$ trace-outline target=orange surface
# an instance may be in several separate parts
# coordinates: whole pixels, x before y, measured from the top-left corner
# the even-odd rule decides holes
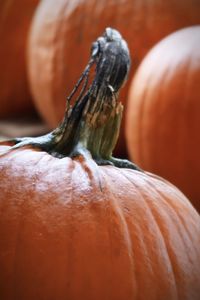
[[[1,238],[0,249],[0,300],[14,299],[27,300],[37,299],[102,300],[137,300],[157,299],[168,300],[198,300],[200,293],[200,220],[198,215],[184,195],[173,186],[160,178],[153,175],[126,169],[120,169],[110,166],[99,167],[89,158],[78,157],[73,160],[67,157],[62,159],[55,158],[44,152],[28,149],[10,150],[9,146],[0,146],[0,169],[0,234]]]
[[[200,212],[200,187],[199,183],[200,175],[200,159],[199,155],[200,151],[200,26],[195,26],[187,29],[180,30],[164,39],[151,50],[142,63],[134,79],[130,90],[126,129],[129,152],[132,159],[140,166],[150,171],[165,177],[181,189],[189,198]]]

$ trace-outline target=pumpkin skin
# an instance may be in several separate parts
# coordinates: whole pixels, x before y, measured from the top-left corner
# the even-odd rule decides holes
[[[125,38],[129,45],[130,51],[132,58],[132,74],[148,50],[163,37],[175,30],[187,26],[199,23],[200,19],[199,0],[186,0],[182,1],[176,0],[165,1],[161,0],[155,0],[150,3],[146,0],[121,0],[103,1],[89,0],[61,0],[57,1],[51,0],[43,0],[34,19],[30,35],[28,55],[28,65],[31,88],[35,103],[41,115],[50,127],[54,128],[62,118],[66,97],[72,89],[88,58],[88,47],[94,39],[107,26],[112,26],[120,31]],[[121,156],[125,156],[125,148],[124,127],[122,126],[121,133],[117,150],[117,154]],[[125,103],[129,85],[129,81],[121,94],[121,101]]]
[[[178,31],[165,38],[150,51],[139,68],[131,86],[128,103],[126,130],[128,148],[130,156],[137,163],[145,169],[160,175],[168,179],[181,189],[189,198],[197,209],[200,211],[200,189],[199,185],[200,163],[199,155],[200,151],[199,121],[200,117],[200,50],[200,26],[196,26]]]
[[[198,214],[182,193],[171,184],[152,174],[148,174],[138,171],[117,168],[112,166],[98,166],[90,157],[86,158],[80,156],[73,159],[68,157],[61,159],[56,158],[44,152],[27,148],[15,150],[11,150],[9,146],[0,146],[0,169],[0,234],[1,238],[0,253],[0,296],[1,300],[10,299],[67,299],[71,300],[84,299],[90,300],[97,299],[122,300],[127,299],[198,300],[200,292],[200,219]]]
[[[68,101],[62,123],[53,131],[43,136],[32,138],[17,138],[10,141],[0,143],[0,234],[1,238],[0,251],[0,299],[55,299],[84,300],[164,299],[198,300],[200,291],[200,219],[198,214],[181,192],[169,183],[151,174],[147,174],[131,162],[113,157],[112,152],[116,142],[122,115],[122,105],[118,100],[118,92],[126,80],[130,64],[130,58],[127,44],[119,32],[112,28],[106,28],[101,37],[97,38],[93,45],[89,61],[81,78],[84,82],[85,89],[78,96],[73,107]],[[91,69],[96,64],[92,83],[88,88],[87,81]]]
[[[26,48],[27,38],[32,17],[39,0],[8,0],[0,0],[0,38],[1,42],[0,53],[0,118],[10,117],[22,114],[24,112],[33,110],[33,104],[29,90],[26,66]]]

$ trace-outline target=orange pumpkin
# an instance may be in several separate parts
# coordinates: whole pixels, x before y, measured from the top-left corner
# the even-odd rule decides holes
[[[199,216],[186,198],[174,187],[160,178],[134,170],[120,169],[110,166],[97,166],[91,158],[86,159],[82,157],[57,159],[46,153],[38,150],[28,149],[9,151],[10,147],[0,148],[8,151],[0,160],[0,185],[1,189],[0,202],[1,209],[0,218],[0,234],[1,238],[0,251],[0,294],[1,300],[14,299],[27,300],[38,299],[103,300],[145,299],[155,300],[160,299],[199,300],[200,288],[200,221]]]
[[[1,43],[0,50],[0,118],[10,117],[21,114],[26,111],[29,111],[33,109],[33,105],[29,91],[26,67],[26,45],[31,19],[39,0],[0,0],[0,39]]]
[[[135,299],[147,300],[167,299],[190,300],[198,300],[200,292],[200,219],[198,214],[181,192],[169,183],[154,175],[145,173],[129,162],[112,158],[110,154],[115,140],[121,116],[122,106],[117,100],[118,92],[127,74],[129,61],[126,44],[115,30],[107,29],[106,33],[94,44],[92,58],[82,78],[86,78],[92,62],[97,64],[97,71],[91,86],[76,102],[71,109],[68,104],[64,120],[58,128],[45,136],[32,139],[28,138],[14,140],[15,146],[4,145],[0,146],[0,207],[0,234],[1,238],[0,249],[0,300],[11,299],[29,300],[41,299],[100,300],[104,299],[115,300]]]
[[[144,168],[168,179],[180,188],[190,199],[196,208],[200,211],[200,189],[199,185],[200,163],[199,155],[200,151],[200,136],[199,131],[200,107],[200,26],[196,26],[178,31],[170,35],[155,46],[146,57],[139,68],[131,86],[128,104],[126,129],[127,141],[130,157]]]
[[[51,127],[56,126],[61,119],[65,104],[65,98],[74,85],[88,58],[88,47],[95,37],[101,33],[106,26],[112,26],[118,29],[129,43],[132,60],[132,74],[145,54],[155,43],[168,34],[182,27],[199,23],[200,19],[199,0],[167,0],[169,1],[157,0],[150,1],[146,0],[105,0],[98,1],[94,0],[61,0],[57,1],[51,0],[43,0],[38,10],[33,23],[30,36],[29,51],[29,75],[32,92],[37,107],[42,116]],[[125,150],[124,128],[122,127],[120,139],[120,144],[118,147],[118,154],[122,155]],[[123,103],[126,101],[129,82],[122,92],[120,97]]]

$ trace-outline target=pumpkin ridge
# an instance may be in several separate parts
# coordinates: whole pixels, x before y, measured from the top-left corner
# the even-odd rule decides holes
[[[69,273],[69,269],[72,277],[73,276],[73,272],[75,272],[74,267],[73,260],[74,262],[74,247],[75,241],[74,243],[75,238],[75,234],[76,235],[73,229],[75,221],[75,217],[73,213],[71,214],[70,215],[70,223],[69,221],[70,227],[68,224],[68,231],[70,235],[70,243],[67,243],[67,248],[69,252],[68,257],[67,264],[66,273]],[[70,198],[70,204],[72,205],[76,202],[76,198],[75,194],[76,188],[73,183],[74,183],[74,180],[73,180],[76,170],[76,161],[72,160],[73,164],[73,169],[71,172],[71,178],[70,183],[71,181]],[[69,274],[65,274],[68,275],[66,277],[67,279],[69,275]],[[70,293],[70,286],[69,288],[69,295]]]
[[[90,183],[91,186],[94,186],[98,188],[102,193],[103,191],[103,185],[99,171],[97,168],[97,164],[91,159],[91,154],[90,156],[89,151],[87,154],[78,156],[78,157],[73,160],[73,161],[77,161],[77,163],[79,163],[80,168],[86,173],[90,182],[92,182],[92,184]]]
[[[187,277],[187,281],[186,279],[187,273],[183,275],[182,276],[182,271],[184,270],[178,269],[177,268],[177,266],[179,266],[177,259],[180,256],[174,256],[174,252],[172,249],[170,244],[174,245],[173,244],[173,242],[172,242],[167,245],[166,243],[166,249],[169,256],[170,260],[171,261],[175,276],[175,278],[178,278],[182,283],[182,280],[185,280],[184,288],[188,286],[186,284],[190,278]],[[191,295],[189,296],[187,288],[185,289],[183,289],[183,287],[180,289],[176,279],[175,279],[177,290],[178,295],[178,299],[182,299],[182,297],[188,297],[185,299],[191,299]],[[157,224],[160,224],[159,227],[161,226],[160,230],[162,231],[160,232],[164,232],[163,228],[163,220],[162,222],[158,222],[161,217],[162,216],[158,215],[158,211],[153,207],[150,207],[151,210],[153,215],[154,216],[156,221],[158,220]],[[164,202],[166,201],[165,197],[161,194],[158,193],[157,188],[155,191],[157,192],[160,197],[160,198],[164,200]],[[179,231],[178,229],[176,236],[177,234],[177,237],[180,237]],[[180,239],[181,243],[185,244],[184,240],[182,239]],[[166,231],[168,237],[169,235],[170,237],[170,233]],[[190,261],[190,257],[185,253],[186,257],[188,257]],[[173,223],[173,218],[171,218],[170,219]],[[167,238],[166,240],[169,241],[171,240]],[[196,271],[195,273],[195,278],[196,276]],[[168,218],[168,214],[166,214],[167,216]],[[176,271],[174,270],[178,270],[178,272]],[[175,267],[174,265],[175,263]],[[181,278],[180,276],[181,274]]]
[[[187,234],[189,239],[190,239],[190,240],[192,244],[192,234],[189,230],[189,229],[186,225],[186,223],[178,208],[174,205],[172,205],[176,202],[174,201],[175,202],[169,201],[167,203],[171,208],[172,209],[174,210],[178,218],[179,218],[182,225]],[[194,249],[197,256],[198,256],[197,246],[196,248],[194,244],[193,246],[193,250]],[[161,195],[163,194],[159,192],[159,193],[163,198],[164,196],[165,195]],[[188,202],[187,200],[187,204],[191,204]],[[191,208],[191,205],[190,206]]]
[[[175,282],[175,274],[173,265],[167,248],[166,243],[161,230],[159,226],[157,221],[152,212],[151,207],[147,200],[149,198],[144,195],[143,195],[140,190],[140,187],[136,182],[129,179],[129,175],[126,171],[126,175],[123,169],[121,173],[122,174],[123,174],[126,179],[127,180],[134,186],[136,191],[140,198],[139,201],[143,200],[144,204],[148,209],[148,214],[151,216],[152,220],[156,227],[158,231],[161,243],[165,246],[165,257],[167,260],[169,267],[170,265],[170,271],[171,269],[170,275],[173,275],[173,278],[169,280]],[[146,185],[148,185],[148,180],[146,180],[146,178],[145,174],[140,174],[142,175],[142,179],[144,180]],[[143,248],[145,245],[145,249],[147,249],[146,243],[147,243],[145,239],[143,242]],[[177,286],[175,286],[176,293],[177,295]],[[149,251],[148,250],[146,255],[150,256],[149,255]],[[132,170],[129,170],[129,172],[132,172]],[[169,292],[172,293],[172,291]],[[176,299],[178,299],[177,296]],[[155,192],[155,187],[154,190]],[[153,200],[152,198],[151,200]],[[143,250],[144,252],[144,249]],[[141,288],[142,290],[142,287]]]
[[[109,211],[114,210],[115,212],[122,222],[123,228],[125,231],[124,243],[125,242],[128,248],[127,252],[128,251],[127,255],[130,262],[131,267],[130,268],[130,272],[133,274],[132,279],[134,278],[134,282],[132,281],[132,296],[133,294],[136,300],[138,295],[137,283],[137,279],[134,261],[134,255],[130,232],[122,207],[119,201],[117,202],[116,198],[112,190],[112,185],[110,179],[110,178],[104,170],[105,169],[101,169],[106,184],[107,190],[108,193],[109,191],[109,199],[110,197],[109,206]],[[111,245],[111,250],[112,248],[112,235],[110,231],[111,230],[108,230],[110,243]],[[113,226],[109,225],[109,229]],[[110,222],[110,218],[108,218],[109,220]],[[113,261],[112,259],[112,263],[114,263]]]
[[[29,203],[26,198],[25,196],[23,199],[23,201],[20,201],[20,208],[17,213],[20,217],[17,218],[17,226],[15,225],[17,227],[16,232],[16,236],[14,246],[15,244],[14,253],[13,257],[14,256],[12,264],[12,287],[11,289],[13,293],[13,295],[18,294],[18,285],[19,267],[17,263],[18,263],[18,258],[20,251],[21,245],[20,240],[23,235],[25,226],[25,218],[26,214],[25,213],[27,209],[28,211],[29,205],[28,207]],[[16,153],[16,156],[15,156],[11,158],[15,160],[19,153]],[[17,205],[19,208],[19,202],[18,200]],[[9,164],[10,160],[10,158],[8,162]],[[12,162],[11,160],[11,164],[12,166]]]
[[[186,222],[185,222],[183,217],[182,216],[178,211],[179,210],[175,210],[177,215],[180,220],[181,223],[184,228],[184,230],[185,230],[190,241],[192,244],[192,234],[189,230],[186,225]],[[194,244],[193,247],[194,250],[196,255],[198,256],[198,251],[197,246],[196,248]],[[169,206],[171,206],[172,210],[174,208],[171,202],[170,201]]]
[[[13,274],[12,279],[13,277],[12,288],[14,296],[16,293],[17,295],[17,286],[18,286],[17,282],[18,276],[17,277],[18,270],[17,266],[18,256],[20,245],[20,238],[23,234],[23,231],[20,229],[22,229],[24,225],[23,214],[22,209],[25,207],[23,207],[26,202],[26,200],[25,198],[22,205],[20,205],[20,218],[18,222],[17,234],[16,237],[14,255],[13,269],[12,272]]]
[[[180,236],[185,248],[187,248],[187,250],[191,250],[189,249],[188,248],[188,238],[191,244],[191,237],[188,231],[183,224],[181,216],[177,207],[173,206],[173,201],[176,202],[173,200],[172,202],[170,198],[166,198],[160,190],[156,189],[155,191],[162,200],[166,207],[170,213],[169,215],[172,214],[173,216],[171,219],[174,224],[177,229],[178,235]],[[190,251],[186,251],[187,256],[190,262],[191,262],[190,255],[189,257]],[[152,183],[148,181],[148,183],[147,183],[150,187],[151,188],[153,187]],[[185,232],[186,231],[187,235],[183,235],[183,227]],[[185,238],[186,236],[186,240]],[[165,210],[166,212],[166,209]]]
[[[175,283],[174,287],[176,292],[176,298],[179,299],[179,298],[181,299],[179,294],[178,284],[177,282],[175,268],[171,253],[169,253],[174,251],[169,251],[170,247],[167,244],[165,239],[162,234],[162,228],[160,226],[156,216],[155,215],[152,208],[149,203],[150,202],[146,201],[145,202],[148,207],[151,214],[158,229],[162,238],[163,242],[165,246],[165,250],[168,258],[168,262],[170,263],[171,269],[173,275],[173,279]],[[155,190],[154,191],[155,193]]]

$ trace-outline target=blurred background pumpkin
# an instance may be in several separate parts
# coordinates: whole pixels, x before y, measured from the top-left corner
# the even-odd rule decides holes
[[[140,66],[132,82],[129,95],[126,124],[126,131],[129,154],[132,159],[142,167],[166,178],[179,187],[190,199],[196,208],[200,211],[200,160],[199,156],[200,152],[200,26],[195,26],[180,30],[170,35],[157,44],[147,55]]]
[[[0,39],[1,43],[0,50],[0,118],[14,117],[14,116],[33,111],[34,107],[28,84],[26,65],[26,46],[31,20],[39,0],[0,0]]]

